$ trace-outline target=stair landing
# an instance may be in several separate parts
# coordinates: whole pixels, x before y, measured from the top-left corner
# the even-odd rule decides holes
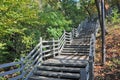
[[[81,55],[73,53],[69,54],[71,53],[67,54],[65,54],[57,56],[53,58],[49,59],[43,62],[45,63],[49,62],[60,63],[78,63],[82,61],[87,61],[88,59],[88,55]]]

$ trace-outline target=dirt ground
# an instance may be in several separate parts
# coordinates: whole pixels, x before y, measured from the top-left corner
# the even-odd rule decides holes
[[[101,42],[100,35],[97,36],[96,47],[96,52],[95,65],[94,74],[95,72],[94,77],[95,75],[95,80],[120,80],[120,25],[119,27],[109,28],[108,30],[108,34],[106,36],[106,62],[104,66],[100,66],[101,60]]]

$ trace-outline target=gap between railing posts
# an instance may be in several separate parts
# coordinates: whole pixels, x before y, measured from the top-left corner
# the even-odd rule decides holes
[[[64,29],[64,33],[63,36],[64,34],[63,40],[63,44],[61,49],[61,51],[66,43],[66,31]]]
[[[4,72],[0,72],[0,79],[5,76],[9,76],[9,78],[11,74],[11,77],[11,78],[8,79],[11,80],[16,80],[20,79],[21,80],[22,76],[22,74],[20,72],[22,71],[23,67],[22,65],[21,67],[22,63],[20,60],[19,62],[15,62],[7,63],[0,65],[0,69],[6,69],[7,68],[11,70],[9,70]],[[12,75],[14,75],[16,76],[12,76]],[[9,68],[14,68],[12,69]],[[19,73],[20,73],[20,74],[19,75]]]
[[[66,36],[66,31],[64,29],[63,35],[60,37],[59,42],[59,56],[60,54],[62,49],[63,49],[66,39],[65,40]]]

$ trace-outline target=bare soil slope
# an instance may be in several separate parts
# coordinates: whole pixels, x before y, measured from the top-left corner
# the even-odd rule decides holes
[[[97,65],[95,67],[95,80],[120,80],[120,27],[118,27],[114,28],[116,27],[108,29],[108,34],[106,36],[106,62],[105,66],[101,66]],[[101,62],[101,43],[100,36],[97,37],[96,45],[97,49],[96,50],[96,56],[95,61],[96,61],[95,63],[97,64]]]

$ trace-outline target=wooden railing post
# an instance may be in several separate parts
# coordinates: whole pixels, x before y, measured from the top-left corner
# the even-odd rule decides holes
[[[21,80],[25,79],[24,78],[24,60],[22,56],[20,60],[21,60],[21,67],[22,69],[20,73],[21,73],[22,77],[22,79]]]
[[[75,30],[75,37],[79,36],[78,35],[76,27]]]
[[[40,44],[41,42],[40,49],[40,60],[42,63],[43,59],[42,48],[42,37],[40,37]]]
[[[64,41],[66,44],[66,31],[64,29]]]
[[[58,48],[57,46],[58,50],[58,55],[60,55],[60,39],[58,37]]]
[[[87,73],[86,69],[82,68],[81,68],[80,72],[81,78],[80,76],[80,80],[87,80]]]
[[[89,60],[89,71],[90,79],[88,80],[94,80],[94,61],[95,49],[95,37],[93,33],[91,36],[90,43],[90,47]]]
[[[58,45],[59,43],[58,48],[59,48],[58,50],[58,54],[59,56],[61,51],[60,48],[60,39],[58,37]]]
[[[76,37],[76,31],[74,27],[74,37]]]
[[[80,33],[82,26],[81,28],[81,24],[79,24],[79,28],[78,33]]]
[[[53,55],[55,58],[55,42],[53,37],[52,41],[53,45],[52,44],[53,48]]]
[[[63,38],[61,43],[62,45],[60,51],[61,52],[62,48],[63,50],[64,44],[66,44],[66,31],[64,29]]]
[[[74,27],[72,30],[72,36],[74,39]]]
[[[90,59],[89,62],[89,80],[94,80],[94,68],[93,70],[94,67],[93,62],[92,58],[93,59],[90,55],[89,58]]]
[[[70,45],[72,42],[72,32],[70,32]]]

